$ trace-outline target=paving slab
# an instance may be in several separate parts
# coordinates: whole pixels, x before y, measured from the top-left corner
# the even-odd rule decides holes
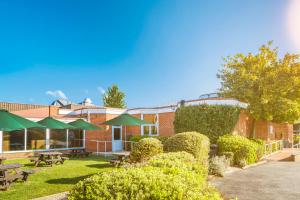
[[[226,174],[224,178],[212,178],[211,183],[217,187],[225,197],[227,199],[234,198],[236,197],[240,200],[282,200],[286,199],[291,200],[300,200],[300,162],[271,161],[265,164],[259,165],[255,167],[235,171],[234,173]]]

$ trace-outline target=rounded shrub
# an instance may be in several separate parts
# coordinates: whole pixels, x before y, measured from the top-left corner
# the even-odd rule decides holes
[[[242,136],[236,135],[227,135],[220,137],[218,140],[218,147],[219,155],[221,155],[225,152],[232,152],[234,155],[234,164],[241,166],[241,163],[251,164],[254,163],[260,159],[260,158],[263,154],[263,143],[254,141],[251,140]]]
[[[71,200],[99,200],[97,199],[109,200],[113,199],[120,200],[127,200],[136,199],[140,200],[157,199],[167,199],[190,200],[194,200],[198,199],[202,200],[207,199],[221,199],[219,193],[202,181],[199,181],[199,175],[190,171],[184,170],[179,170],[179,173],[175,173],[169,174],[157,167],[144,167],[140,168],[133,168],[114,170],[100,173],[77,183],[73,189],[70,192],[68,199]]]
[[[146,138],[142,139],[137,143],[134,146],[132,152],[131,150],[130,159],[133,161],[137,162],[141,162],[146,161],[155,155],[156,155],[163,152],[163,146],[161,142],[157,139],[153,138]]]
[[[173,152],[184,151],[190,153],[199,161],[203,164],[207,164],[210,145],[208,137],[197,132],[185,132],[183,133],[179,133],[169,138],[164,144],[164,150],[167,152]]]

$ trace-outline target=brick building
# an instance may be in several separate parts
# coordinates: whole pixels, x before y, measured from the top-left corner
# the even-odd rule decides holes
[[[10,132],[0,132],[0,153],[6,154],[5,157],[13,157],[33,155],[35,151],[46,151],[51,149],[60,150],[64,150],[80,148],[85,148],[89,151],[98,152],[107,152],[123,150],[125,142],[132,135],[167,136],[175,135],[173,124],[176,110],[180,105],[218,104],[237,105],[245,108],[246,105],[233,99],[227,99],[215,97],[208,97],[195,100],[183,101],[178,103],[165,106],[145,108],[121,109],[95,106],[90,104],[70,105],[53,105],[49,106],[22,104],[0,103],[0,107],[10,111],[15,114],[24,117],[33,121],[38,121],[50,115],[56,119],[65,122],[71,122],[79,118],[87,120],[105,129],[97,131],[87,131],[77,132],[69,130],[49,130],[49,136],[46,137],[47,130],[38,130],[34,129],[22,130]],[[256,122],[255,131],[255,137],[267,140],[282,139],[291,142],[293,137],[293,125],[289,124],[278,124],[261,120]],[[148,125],[122,127],[118,126],[107,126],[102,123],[123,113],[127,113],[152,123]],[[234,133],[248,137],[253,133],[254,125],[254,120],[249,116],[245,110],[242,110],[235,128]],[[50,143],[50,147],[45,148],[48,141]],[[84,142],[75,142],[83,139]]]

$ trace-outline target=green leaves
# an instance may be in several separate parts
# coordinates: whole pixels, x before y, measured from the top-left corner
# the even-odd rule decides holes
[[[105,107],[122,108],[126,108],[125,97],[125,93],[121,92],[118,87],[117,85],[112,85],[112,86],[108,88],[107,92],[103,95],[103,103]]]
[[[237,122],[240,112],[240,108],[236,106],[224,105],[212,105],[202,104],[204,105],[180,107],[176,112],[174,123],[175,132],[177,133],[189,131],[195,131],[205,135],[209,138],[211,143],[216,143],[219,136],[227,134],[232,133]]]
[[[293,54],[285,54],[282,59],[278,57],[278,48],[271,48],[272,42],[270,42],[266,45],[261,46],[257,54],[237,54],[226,58],[222,69],[217,76],[221,81],[221,87],[219,91],[222,96],[227,97],[232,97],[249,104],[248,109],[249,111],[255,119],[263,119],[281,123],[282,122],[287,122],[291,123],[300,118],[300,70],[299,55]]]

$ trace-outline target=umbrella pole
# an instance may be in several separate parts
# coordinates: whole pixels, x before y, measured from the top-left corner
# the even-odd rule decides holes
[[[126,152],[126,124],[125,126],[125,136],[124,140],[125,150]]]

